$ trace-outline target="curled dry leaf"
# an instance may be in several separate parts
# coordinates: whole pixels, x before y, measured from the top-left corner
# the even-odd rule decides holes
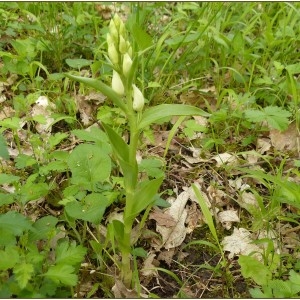
[[[158,276],[158,272],[154,264],[153,265],[153,261],[156,255],[155,253],[151,253],[145,260],[143,264],[143,268],[141,270],[141,275],[145,277],[151,277],[155,276],[156,277]]]
[[[173,248],[179,246],[185,240],[186,234],[190,232],[191,228],[190,229],[186,227],[186,223],[188,215],[188,210],[186,207],[187,202],[189,199],[198,203],[193,191],[192,187],[190,187],[184,191],[175,199],[168,199],[168,202],[172,205],[164,211],[167,219],[175,221],[175,225],[170,227],[163,226],[158,224],[156,230],[161,234],[162,238],[162,245],[167,249]],[[212,206],[204,193],[203,192],[203,196],[208,202],[209,207]],[[192,221],[195,222],[195,220]]]
[[[143,294],[139,294],[134,290],[127,289],[123,282],[117,279],[115,279],[115,284],[112,288],[112,292],[114,293],[115,298],[138,298],[142,297],[143,298],[147,298],[147,296]]]
[[[242,178],[238,178],[235,180],[228,180],[230,186],[238,190],[243,191],[250,188],[250,187],[248,184],[244,184]]]
[[[168,228],[170,227],[174,227],[176,224],[176,222],[172,216],[168,214],[157,208],[152,212],[151,213],[150,212],[149,219],[154,219],[157,223],[157,225],[164,226]]]
[[[260,261],[262,260],[262,255],[259,254],[263,251],[257,245],[253,244],[253,241],[251,237],[251,234],[247,229],[243,228],[234,228],[233,234],[230,236],[225,237],[221,243],[223,246],[223,250],[226,251],[230,252],[228,256],[230,259],[237,255],[248,255],[253,252],[253,257]]]
[[[238,212],[235,210],[227,210],[218,213],[218,218],[222,225],[222,226],[228,230],[231,229],[233,221],[234,222],[240,222],[239,215],[238,217]]]
[[[271,142],[274,148],[277,150],[281,151],[285,149],[288,150],[292,151],[296,151],[299,153],[300,149],[298,147],[300,146],[298,146],[300,142],[300,134],[297,128],[296,122],[294,122],[289,125],[288,129],[283,132],[280,131],[275,129],[271,130],[270,131],[270,136]]]
[[[224,191],[221,190],[216,188],[215,186],[211,185],[207,188],[207,191],[210,198],[217,207],[221,207],[226,205],[228,204],[227,195]]]
[[[257,146],[256,144],[257,151],[258,153],[263,154],[268,151],[271,147],[271,144],[270,139],[266,138],[258,138],[257,141]]]
[[[258,207],[258,203],[256,199],[254,194],[250,192],[246,192],[244,191],[241,196],[241,198],[242,202],[248,205],[252,205],[253,206]]]
[[[219,167],[225,164],[229,165],[233,165],[237,162],[237,158],[235,156],[228,153],[224,153],[216,155],[215,156],[211,158],[217,162],[217,167]]]

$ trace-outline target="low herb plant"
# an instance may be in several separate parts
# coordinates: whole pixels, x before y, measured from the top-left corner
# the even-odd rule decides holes
[[[131,253],[132,249],[131,234],[135,219],[140,213],[149,207],[153,206],[155,202],[155,198],[164,177],[160,176],[154,179],[140,181],[136,156],[139,145],[139,141],[142,131],[150,125],[164,118],[177,115],[181,116],[196,115],[208,116],[208,114],[196,107],[185,105],[167,104],[163,104],[146,109],[144,109],[145,101],[144,94],[138,87],[137,75],[138,65],[142,52],[133,47],[129,39],[128,33],[122,20],[116,14],[111,21],[109,25],[109,33],[107,34],[108,54],[108,60],[113,70],[112,83],[111,87],[97,79],[76,76],[69,74],[65,74],[70,78],[85,84],[101,92],[117,106],[122,110],[128,120],[129,132],[129,143],[127,144],[119,134],[110,126],[104,122],[100,122],[109,140],[118,164],[123,174],[124,186],[125,202],[123,222],[114,219],[113,223],[114,235],[122,257],[120,265],[120,277],[124,284],[130,289],[132,280]],[[101,157],[102,153],[95,147],[92,155],[100,160],[104,162],[108,161],[105,157]],[[87,153],[87,149],[82,149],[81,153],[78,157],[82,154]],[[82,148],[91,146],[81,145]],[[76,149],[73,151],[80,151]]]

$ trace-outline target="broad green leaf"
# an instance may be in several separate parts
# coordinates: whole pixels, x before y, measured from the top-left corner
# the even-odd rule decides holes
[[[58,245],[56,249],[56,261],[55,259],[56,264],[61,264],[74,265],[78,264],[82,262],[87,251],[87,249],[81,245],[77,246],[75,242],[69,243],[66,241],[64,241]]]
[[[108,138],[106,134],[101,130],[100,129],[95,127],[92,127],[88,129],[90,130],[74,130],[73,129],[72,134],[76,135],[78,138],[84,141],[88,141],[93,142],[101,148],[101,151],[103,151],[108,154],[112,153],[111,152],[111,147],[108,141]]]
[[[93,193],[88,195],[80,201],[76,201],[68,202],[65,207],[66,212],[71,218],[78,219],[94,223],[95,224],[99,224],[101,221],[106,208],[113,202],[101,194]]]
[[[145,183],[139,188],[137,190],[134,195],[132,202],[133,203],[126,203],[126,206],[124,218],[127,220],[128,219],[133,219],[142,211],[155,202],[155,198],[154,198],[163,180],[163,176],[152,180]]]
[[[48,138],[49,148],[52,149],[57,145],[64,139],[68,137],[68,134],[66,133],[61,133],[59,132],[52,135]]]
[[[289,120],[288,119],[291,115],[291,113],[290,112],[285,110],[280,107],[274,106],[269,106],[264,108],[264,111],[266,115],[266,119],[270,126],[275,129],[280,130],[282,131],[287,129],[289,124]]]
[[[30,182],[29,180],[21,187],[20,192],[21,196],[20,201],[24,204],[30,201],[39,199],[40,198],[46,196],[49,191],[49,188],[47,184],[45,183],[38,183]]]
[[[7,205],[13,203],[15,199],[14,200],[14,195],[12,194],[0,193],[0,208],[3,205]]]
[[[6,246],[4,247],[11,246],[12,246],[16,244],[16,237],[14,233],[5,229],[0,226],[0,246]]]
[[[16,130],[20,129],[21,124],[22,122],[20,118],[16,117],[11,117],[13,118],[8,118],[1,121],[0,122],[0,126],[14,130]]]
[[[209,116],[210,114],[204,111],[199,108],[193,106],[180,104],[162,104],[157,106],[146,109],[138,126],[140,130],[141,130],[147,126],[160,120],[166,117],[171,116],[194,116],[198,115],[203,116]]]
[[[267,285],[270,280],[271,280],[272,276],[272,272],[263,264],[253,257],[249,256],[240,255],[238,261],[241,267],[241,272],[244,278],[251,278],[259,285]]]
[[[64,74],[69,78],[87,85],[101,92],[106,96],[113,101],[115,105],[119,107],[125,112],[127,112],[127,108],[121,97],[110,87],[102,82],[98,80],[91,78],[76,76],[69,74]]]
[[[81,144],[74,149],[70,155],[67,162],[71,170],[72,174],[71,183],[81,185],[86,189],[91,191],[95,190],[95,186],[97,182],[102,182],[106,180],[109,176],[111,171],[111,161],[109,156],[105,153],[99,150],[99,148],[95,145],[85,144]]]
[[[148,252],[147,251],[140,247],[136,248],[134,248],[131,252],[134,256],[139,257],[147,258],[146,257],[148,256]]]
[[[7,160],[8,158],[9,160],[9,151],[8,153],[6,142],[3,136],[1,134],[0,137],[0,157],[1,157]]]
[[[15,266],[13,271],[15,275],[17,281],[21,289],[24,289],[31,278],[34,272],[34,269],[32,264],[24,263],[18,264]]]
[[[23,154],[19,154],[15,160],[15,165],[18,169],[22,169],[26,167],[33,166],[35,164],[37,164],[37,161],[32,157],[28,155]]]
[[[79,69],[83,67],[88,66],[93,62],[92,60],[82,59],[67,59],[65,60],[67,64],[67,65],[71,67],[72,68],[74,68]]]
[[[132,28],[132,33],[134,38],[138,45],[138,47],[140,50],[144,50],[152,45],[152,37],[143,29],[137,23],[133,23]]]
[[[275,129],[280,130],[282,131],[287,129],[289,122],[288,118],[292,115],[291,114],[290,112],[285,110],[280,107],[274,106],[270,106],[266,107],[262,110],[246,110],[245,113],[245,118],[252,122],[258,122],[267,121],[270,126]]]
[[[156,178],[161,177],[165,174],[161,168],[163,167],[163,163],[161,159],[155,158],[148,158],[146,159],[142,159],[142,160],[139,165],[139,168],[140,172],[145,172],[149,175],[148,176]]]
[[[0,184],[10,184],[12,183],[20,180],[20,177],[19,176],[4,174],[0,174]]]
[[[0,215],[0,220],[1,228],[2,230],[10,232],[17,236],[18,235],[22,235],[23,231],[28,230],[32,228],[31,222],[25,217],[19,213],[15,211],[10,211],[8,212]]]
[[[60,160],[62,161],[52,161],[46,165],[39,168],[39,174],[42,175],[46,175],[50,173],[48,172],[54,171],[59,172],[63,172],[67,170],[68,166],[67,167],[67,163],[68,162]]]
[[[44,239],[48,239],[52,232],[56,230],[55,226],[58,222],[57,218],[53,216],[44,216],[36,221],[33,225],[33,230],[29,232],[29,241],[34,242],[38,240]]]
[[[293,75],[298,74],[300,73],[300,63],[295,63],[297,64],[294,64],[286,66],[286,70],[291,74]]]
[[[48,271],[44,274],[44,276],[59,284],[60,283],[64,285],[71,286],[75,286],[78,280],[77,275],[73,273],[75,269],[72,266],[64,264],[58,264],[60,265],[55,265],[50,267]]]
[[[4,249],[6,250],[0,250],[0,270],[5,270],[13,268],[18,262],[19,260],[19,254],[16,247],[14,246],[9,246]]]

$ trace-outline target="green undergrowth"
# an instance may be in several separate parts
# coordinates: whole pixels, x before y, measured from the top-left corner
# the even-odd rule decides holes
[[[264,3],[167,2],[137,3],[84,2],[65,3],[1,2],[0,8],[0,168],[0,296],[5,298],[92,297],[230,297],[287,298],[300,296],[299,230],[300,192],[299,184],[300,64],[299,3],[284,2]],[[164,210],[170,206],[169,197],[175,197],[191,185],[194,191],[200,212],[198,224],[202,228],[191,233],[182,245],[176,247],[173,262],[145,262],[153,254],[158,255],[157,245],[163,238],[157,231],[151,213],[156,209]],[[255,238],[253,243],[262,250],[257,260],[256,253],[230,255],[224,248],[223,238],[230,236],[238,228],[248,229]],[[213,188],[226,194],[223,206],[211,201],[212,208],[238,210],[240,221],[227,230],[218,219],[218,213],[209,206],[202,193]],[[127,45],[116,49],[119,61],[114,62],[108,49],[107,34],[114,32],[109,23],[116,13],[124,21],[125,27],[117,29]],[[126,92],[123,97],[110,85],[116,71],[120,76]],[[145,107],[138,110],[132,109],[136,88],[142,93]],[[132,52],[131,71],[127,72],[121,64],[125,53]],[[235,163],[216,163],[216,158],[224,153],[235,158]],[[244,192],[250,192],[256,204],[242,202]],[[180,252],[189,254],[198,262],[180,259]],[[239,179],[245,185],[245,190],[236,186]],[[187,160],[187,156],[198,160],[195,164]]]

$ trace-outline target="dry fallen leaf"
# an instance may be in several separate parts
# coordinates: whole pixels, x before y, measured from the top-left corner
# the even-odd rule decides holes
[[[299,150],[300,140],[300,133],[297,128],[296,122],[294,122],[289,125],[288,129],[283,132],[280,131],[275,129],[270,130],[270,136],[271,142],[274,148],[277,150],[281,151],[285,149],[288,150],[295,151],[299,153],[300,149]]]
[[[168,214],[167,214],[161,210],[157,208],[155,208],[153,212],[150,213],[149,218],[150,219],[154,219],[157,223],[157,225],[164,226],[168,228],[169,227],[174,227],[176,224],[176,222],[173,217]]]
[[[161,251],[159,254],[157,259],[160,261],[165,261],[169,267],[171,265],[173,257],[175,253],[175,248],[171,248],[173,249],[165,250]]]
[[[142,297],[143,298],[147,298],[147,295],[141,294],[140,295],[134,290],[127,289],[123,282],[117,279],[115,279],[115,284],[112,288],[112,292],[114,293],[115,298],[138,298]]]
[[[168,202],[172,205],[163,212],[169,217],[169,216],[175,221],[175,225],[171,227],[162,226],[157,224],[156,230],[161,234],[162,238],[162,245],[167,249],[173,248],[179,246],[183,242],[185,238],[187,233],[189,233],[191,228],[187,228],[186,225],[185,226],[188,214],[188,210],[186,207],[187,202],[189,199],[198,203],[198,202],[191,186],[184,191],[178,195],[177,199],[169,198]],[[203,192],[203,196],[207,197]],[[210,204],[207,198],[206,201]]]
[[[233,234],[230,236],[224,237],[223,241],[221,243],[223,246],[223,250],[231,253],[228,256],[230,259],[237,255],[248,255],[252,252],[254,252],[253,257],[254,257],[260,261],[262,260],[262,255],[259,254],[263,251],[258,246],[252,243],[253,241],[251,237],[251,234],[247,229],[243,228],[234,228]]]
[[[270,139],[266,138],[258,138],[257,140],[256,149],[257,147],[257,152],[261,154],[263,154],[268,151],[271,147],[271,144]]]
[[[145,260],[143,264],[143,268],[141,270],[141,275],[145,277],[151,277],[155,276],[156,277],[158,276],[158,272],[156,268],[153,263],[153,261],[156,255],[155,253],[151,253]]]
[[[212,159],[216,160],[217,164],[217,167],[219,167],[225,164],[232,165],[237,161],[237,158],[235,156],[228,153],[223,153],[221,154],[215,155]]]
[[[217,216],[223,227],[227,229],[227,230],[231,229],[233,221],[234,222],[240,222],[239,215],[238,217],[238,212],[235,210],[224,210],[226,211],[219,212]]]

